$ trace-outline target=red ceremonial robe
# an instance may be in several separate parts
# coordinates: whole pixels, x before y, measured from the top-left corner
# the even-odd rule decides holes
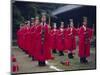
[[[32,26],[30,30],[31,36],[31,50],[30,48],[31,52],[31,56],[35,57],[34,56],[35,51],[34,53],[36,41],[35,34],[35,30],[36,26]]]
[[[84,26],[82,26],[79,31],[79,57],[86,57],[90,56],[90,40],[93,34],[93,30],[89,28],[86,28],[86,30],[82,27]]]
[[[47,24],[45,26],[39,25],[36,26],[35,33],[35,37],[36,43],[34,47],[35,47],[34,52],[34,56],[36,60],[40,61],[44,61],[50,59],[52,59],[50,46],[49,43],[50,42],[49,37],[50,36],[49,33],[49,28]],[[44,33],[41,32],[44,30]],[[42,38],[43,36],[44,38],[45,39]]]
[[[57,49],[57,29],[52,29],[50,32],[50,43],[51,49]]]
[[[64,37],[65,37],[64,33],[64,29],[60,28],[57,32],[57,49],[58,51],[62,51],[65,50],[65,46]]]
[[[17,32],[17,43],[20,49],[21,48],[22,50],[22,42],[23,44],[21,37],[22,39],[21,35],[22,37],[22,28],[20,28]]]
[[[26,50],[26,45],[25,36],[26,30],[27,32],[26,25],[24,25],[23,28],[22,32],[22,36],[23,40],[22,38],[23,44],[23,50],[27,51]]]
[[[18,43],[19,48],[24,49],[24,28],[23,27],[21,28],[17,31],[17,45]]]
[[[25,38],[25,48],[27,51],[29,55],[33,55],[31,53],[31,35],[30,26],[27,26],[26,29],[25,36],[24,34]]]
[[[70,29],[72,28],[69,28],[65,30],[65,48],[70,51],[74,51],[72,50],[76,49],[76,43],[75,39],[76,33],[76,29],[74,28]]]

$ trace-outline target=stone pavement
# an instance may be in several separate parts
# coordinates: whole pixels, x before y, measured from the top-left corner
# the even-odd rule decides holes
[[[66,70],[67,71],[72,70],[76,70],[91,69],[95,69],[96,68],[95,63],[96,63],[95,58],[95,49],[93,48],[91,48],[91,54],[89,58],[88,57],[89,63],[87,64],[80,64],[79,61],[79,57],[77,55],[78,51],[77,53],[77,49],[75,53],[74,59],[70,59],[70,65],[68,66],[63,65],[59,62],[64,61],[66,61],[67,55],[67,53],[63,53],[66,55],[62,56],[58,56],[58,54],[52,54],[56,57],[54,58],[56,59],[47,61],[47,66],[43,67],[39,67],[37,61],[32,61],[32,58],[30,57],[26,54],[20,49],[16,46],[13,46],[12,49],[12,54],[14,54],[16,58],[19,65],[19,71],[16,73],[28,73],[43,72],[58,71],[65,71]]]

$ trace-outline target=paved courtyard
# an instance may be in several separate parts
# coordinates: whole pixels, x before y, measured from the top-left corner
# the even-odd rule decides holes
[[[12,49],[12,54],[14,54],[16,58],[19,65],[19,71],[16,73],[29,73],[44,72],[59,71],[65,71],[66,70],[67,71],[72,70],[76,70],[91,69],[95,69],[96,68],[95,63],[96,65],[95,56],[95,48],[91,48],[91,54],[89,58],[88,57],[89,63],[87,64],[80,64],[78,55],[77,52],[78,54],[77,50],[78,50],[77,48],[74,56],[74,59],[70,59],[70,65],[68,66],[63,65],[59,62],[63,61],[67,61],[66,60],[67,57],[68,59],[67,54],[68,53],[64,52],[64,56],[59,56],[57,52],[57,54],[52,54],[56,57],[54,58],[56,59],[47,61],[46,60],[47,66],[43,67],[39,67],[37,61],[32,61],[32,58],[30,57],[26,54],[19,48],[17,46],[13,46]]]

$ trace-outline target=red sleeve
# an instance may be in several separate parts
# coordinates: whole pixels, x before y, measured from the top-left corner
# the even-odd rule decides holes
[[[93,34],[93,29],[90,29],[89,27],[89,34],[90,40],[92,38]]]

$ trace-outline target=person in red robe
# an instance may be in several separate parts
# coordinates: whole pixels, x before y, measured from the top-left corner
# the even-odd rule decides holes
[[[68,56],[70,59],[74,57],[73,54],[73,53],[76,48],[76,39],[75,41],[76,32],[77,32],[75,28],[74,29],[73,19],[70,19],[70,25],[69,23],[70,27],[65,31],[65,47],[68,51]]]
[[[50,28],[48,24],[46,22],[46,15],[44,14],[42,14],[41,21],[41,23],[36,26],[35,33],[35,38],[36,42],[34,52],[35,52],[34,55],[35,58],[38,62],[39,66],[45,66],[46,64],[46,60],[52,59],[52,56],[50,47],[49,42],[50,42],[49,37],[49,28]]]
[[[34,36],[33,38],[34,33],[33,35],[35,26],[34,23],[34,18],[31,18],[30,23],[30,33],[29,31],[30,37],[30,41],[29,39],[30,43],[30,55],[31,55],[33,62],[34,60],[34,56],[33,52],[34,48],[33,50],[34,47],[33,46],[33,42]]]
[[[37,16],[33,19],[32,17],[31,22],[31,30],[30,28],[31,34],[31,48],[32,60],[35,60],[34,53],[35,55],[35,51],[36,41],[36,35],[35,37],[36,33],[35,30],[36,32],[36,28],[39,24],[39,17]]]
[[[19,47],[20,48],[26,53],[27,53],[25,47],[25,36],[24,35],[26,31],[26,24],[24,22],[21,27],[20,25],[20,28],[17,32],[17,43]]]
[[[20,49],[21,48],[23,51],[23,36],[22,38],[23,32],[23,24],[20,24],[20,27],[17,32],[17,43]]]
[[[26,38],[27,26],[27,22],[25,22],[25,24],[24,22],[22,26],[20,26],[20,28],[17,32],[17,43],[19,47],[20,48],[26,53],[28,53],[27,50],[26,46],[27,48],[26,44],[26,40],[25,42]]]
[[[58,32],[57,28],[56,23],[54,23],[53,28],[53,30],[52,28],[50,32],[51,38],[50,36],[51,41],[50,42],[51,48],[53,53],[57,53],[57,30]]]
[[[64,37],[65,37],[64,32],[64,22],[61,22],[61,25],[57,33],[57,49],[59,52],[59,56],[63,56],[64,55],[63,51],[65,50],[65,46]]]
[[[80,63],[88,63],[88,60],[86,58],[90,56],[90,41],[92,37],[93,31],[93,30],[87,27],[87,17],[83,17],[83,25],[80,27],[79,32],[79,50],[78,54],[80,58]]]
[[[24,34],[25,42],[24,40],[25,44],[25,50],[26,50],[28,55],[31,56],[31,40],[30,27],[30,21],[27,21],[27,23],[25,29],[26,32]]]
[[[25,21],[23,25],[22,32],[21,40],[23,41],[23,45],[22,48],[23,46],[23,50],[27,55],[26,45],[25,38],[26,28],[27,22]]]

